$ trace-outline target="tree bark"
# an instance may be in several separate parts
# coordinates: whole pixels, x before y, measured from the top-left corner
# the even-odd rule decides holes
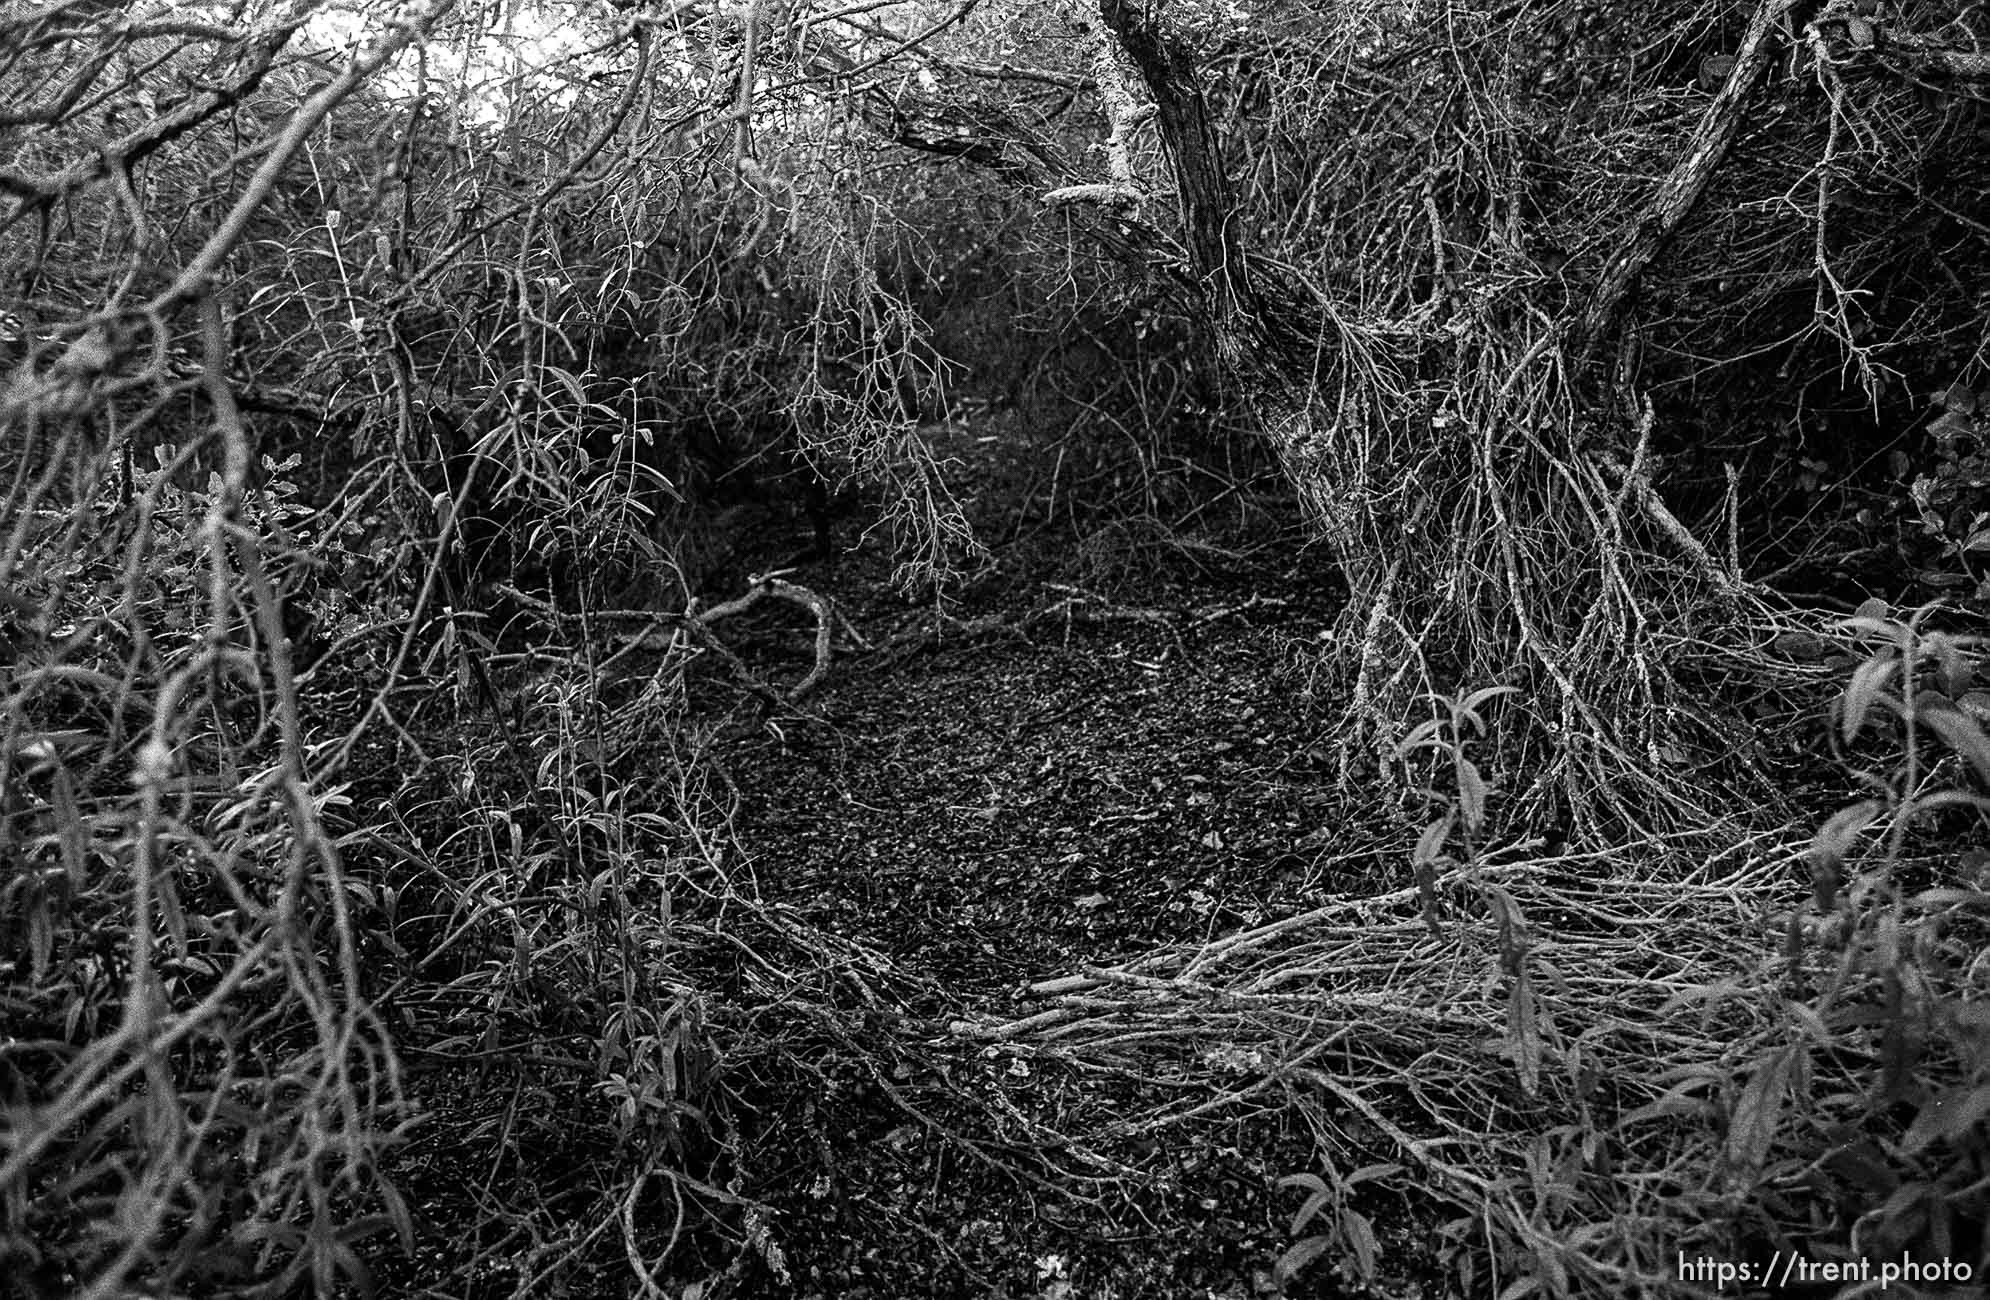
[[[1308,342],[1295,323],[1309,313],[1269,310],[1265,294],[1252,275],[1248,249],[1241,230],[1237,201],[1210,121],[1195,55],[1179,32],[1172,30],[1160,12],[1163,0],[1100,0],[1100,17],[1140,74],[1157,108],[1159,126],[1177,181],[1190,268],[1222,360],[1233,370],[1258,375],[1289,370],[1293,352]]]
[[[1583,355],[1602,343],[1616,324],[1633,285],[1702,196],[1711,177],[1726,156],[1739,129],[1744,101],[1770,60],[1772,27],[1794,7],[1795,0],[1759,0],[1725,83],[1707,109],[1685,153],[1662,184],[1648,207],[1625,233],[1617,251],[1609,260],[1576,329],[1575,352]]]

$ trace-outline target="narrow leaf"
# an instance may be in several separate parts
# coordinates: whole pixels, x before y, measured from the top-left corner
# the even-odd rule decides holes
[[[1334,1194],[1323,1188],[1309,1196],[1294,1216],[1289,1231],[1296,1236],[1328,1205],[1334,1200]]]
[[[1422,833],[1413,852],[1413,862],[1417,864],[1435,863],[1441,856],[1455,822],[1455,814],[1447,812],[1444,816],[1430,823]]]
[[[1514,981],[1508,1001],[1507,1036],[1505,1047],[1517,1066],[1524,1092],[1530,1097],[1538,1092],[1541,1058],[1541,1046],[1532,981],[1523,967]]]
[[[1726,1145],[1726,1158],[1732,1175],[1743,1181],[1752,1182],[1759,1174],[1775,1138],[1799,1050],[1793,1046],[1772,1050],[1759,1059],[1735,1106],[1730,1122]]]
[[[1835,905],[1838,891],[1842,883],[1845,863],[1856,841],[1874,822],[1882,811],[1882,804],[1873,800],[1865,800],[1837,811],[1816,833],[1809,850],[1812,871],[1815,902],[1820,911],[1828,911]]]
[[[1401,741],[1395,746],[1395,758],[1401,760],[1420,748],[1431,745],[1442,746],[1442,740],[1437,736],[1443,724],[1435,720],[1430,720],[1418,725]]]
[[[1698,1076],[1676,1084],[1658,1099],[1625,1113],[1619,1117],[1616,1127],[1620,1132],[1636,1124],[1667,1117],[1699,1117],[1715,1108],[1710,1100],[1691,1095],[1712,1082],[1711,1076]]]
[[[1487,794],[1486,784],[1476,764],[1467,759],[1460,759],[1457,766],[1460,808],[1468,831],[1475,835],[1480,831],[1484,823]]]
[[[1842,725],[1844,742],[1850,744],[1863,729],[1868,714],[1881,689],[1897,670],[1899,662],[1889,655],[1882,655],[1860,663],[1845,690],[1842,705],[1843,712]]]
[[[72,776],[67,766],[58,763],[51,785],[51,795],[60,842],[63,864],[72,889],[79,891],[85,888],[87,881],[86,855],[89,842],[88,824],[83,816]]]
[[[1903,1151],[1910,1155],[1917,1154],[1938,1140],[1954,1141],[1975,1129],[1990,1115],[1990,1084],[1973,1088],[1956,1088],[1937,1095],[1924,1104],[1902,1140]]]
[[[1932,708],[1920,715],[1920,720],[1966,759],[1986,786],[1990,786],[1990,738],[1973,718],[1950,706]]]
[[[1332,1243],[1332,1239],[1323,1234],[1302,1239],[1289,1247],[1274,1265],[1273,1273],[1274,1279],[1281,1287],[1327,1251]]]
[[[1520,688],[1510,685],[1498,685],[1479,689],[1466,697],[1459,706],[1461,712],[1475,712],[1485,701],[1511,694],[1518,694]]]
[[[1354,1253],[1361,1277],[1364,1282],[1372,1282],[1376,1274],[1379,1248],[1372,1226],[1366,1216],[1347,1208],[1340,1213],[1342,1236]]]
[[[1870,1201],[1890,1196],[1900,1186],[1900,1179],[1893,1170],[1884,1149],[1870,1138],[1860,1142],[1836,1148],[1824,1158],[1824,1168],[1837,1178],[1863,1191]]]
[[[1974,669],[1971,657],[1953,638],[1936,634],[1928,637],[1925,644],[1936,661],[1937,667],[1936,677],[1940,691],[1949,701],[1958,700],[1966,694],[1973,683]],[[1990,528],[1978,533],[1990,543]]]
[[[394,1227],[404,1254],[412,1256],[415,1249],[415,1224],[409,1208],[399,1189],[387,1180],[375,1175],[375,1188],[380,1196],[388,1218]]]
[[[1429,862],[1418,862],[1413,869],[1418,892],[1423,922],[1433,939],[1441,940],[1444,936],[1436,888],[1436,874],[1434,865]]]

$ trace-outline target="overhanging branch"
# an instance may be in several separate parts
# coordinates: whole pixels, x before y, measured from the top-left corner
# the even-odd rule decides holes
[[[1616,324],[1633,285],[1702,196],[1711,177],[1727,155],[1742,120],[1745,99],[1769,63],[1772,29],[1794,6],[1795,0],[1759,0],[1725,83],[1706,110],[1686,150],[1643,213],[1625,233],[1606,266],[1577,327],[1574,350],[1580,355],[1600,343]]]

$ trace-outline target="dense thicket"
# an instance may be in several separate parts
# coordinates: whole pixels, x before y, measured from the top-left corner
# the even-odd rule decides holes
[[[1053,1019],[968,1029],[1222,1092],[1180,1058],[1123,1057],[1183,1030],[1262,1050],[1301,1113],[1348,1106],[1395,1144],[1366,1174],[1444,1221],[1461,1288],[1518,1275],[1555,1294],[1690,1293],[1666,1268],[1676,1248],[1981,1257],[1990,1065],[1983,1038],[1981,818],[1990,757],[1970,629],[1989,603],[1990,479],[1983,432],[1990,247],[1990,18],[1953,0],[1668,0],[1639,6],[1386,0],[1326,6],[1106,0],[1098,4],[98,4],[0,6],[0,575],[0,924],[1,1270],[30,1294],[326,1294],[381,1269],[447,1289],[483,1271],[517,1295],[721,1287],[784,1274],[750,1118],[762,1084],[882,1013],[850,1002],[851,947],[741,893],[719,766],[728,739],[811,689],[848,630],[817,594],[759,570],[863,516],[939,629],[990,551],[930,432],[961,420],[1045,452],[1022,508],[1136,512],[1160,530],[1239,490],[1236,444],[1269,450],[1325,546],[1315,580],[1349,599],[1301,671],[1335,741],[1340,797],[1402,830],[1406,885],[1351,921],[1328,913],[1197,957],[1075,978]],[[816,632],[814,667],[785,684],[748,673],[725,629],[773,605]],[[1329,1124],[1316,1126],[1326,1177],[1297,1254],[1374,1255]],[[1381,1023],[1355,1073],[1324,1074],[1316,1044]],[[1319,999],[1295,1020],[1268,990]],[[1831,754],[1808,722],[1836,708]]]

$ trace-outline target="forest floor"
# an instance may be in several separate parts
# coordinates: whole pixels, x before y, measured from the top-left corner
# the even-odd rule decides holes
[[[1250,928],[1403,875],[1400,836],[1374,845],[1372,880],[1326,876],[1327,846],[1339,873],[1396,820],[1373,808],[1363,824],[1344,826],[1335,746],[1302,696],[1339,596],[1328,564],[1288,514],[1229,529],[1049,525],[998,550],[995,569],[929,640],[903,636],[933,614],[892,600],[868,546],[793,578],[835,599],[866,637],[901,649],[842,661],[802,716],[776,720],[726,760],[739,805],[733,829],[748,865],[734,883],[805,932],[836,937],[843,1008],[811,1010],[813,1031],[772,1036],[816,1051],[755,1060],[750,1026],[733,1025],[737,1109],[755,1121],[732,1139],[750,1191],[778,1213],[770,1235],[800,1296],[1002,1295],[1087,1300],[1142,1296],[1246,1297],[1279,1293],[1273,1274],[1303,1194],[1278,1187],[1280,1177],[1311,1170],[1315,1146],[1294,1109],[1265,1094],[1184,1116],[1181,1091],[1161,1081],[963,1036],[962,1025],[1030,1015],[1033,983]],[[1374,1206],[1381,1264],[1369,1285],[1324,1260],[1282,1294],[1441,1295],[1426,1220],[1401,1204]],[[770,677],[808,662],[802,637],[740,646]],[[1222,1043],[1156,1048],[1203,1053],[1213,1078],[1226,1072]]]

